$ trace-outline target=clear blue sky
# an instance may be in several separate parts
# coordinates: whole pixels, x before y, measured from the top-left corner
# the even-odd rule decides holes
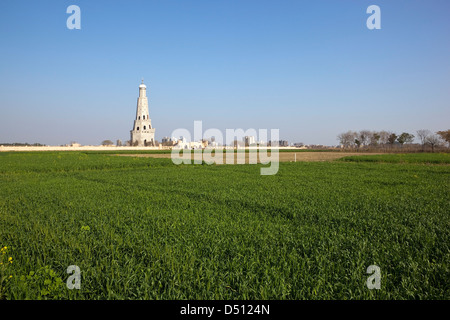
[[[418,129],[442,130],[450,128],[450,1],[446,0],[341,0],[294,0],[168,0],[163,1],[133,0],[107,1],[93,0],[23,1],[1,0],[0,8],[0,142],[37,142],[56,145],[77,141],[83,144],[98,144],[103,140],[128,140],[133,123],[140,80],[143,76],[149,92],[150,115],[158,140],[180,127],[193,130],[193,120],[203,120],[203,128],[280,129],[280,137],[291,142],[337,145],[336,135],[347,130],[386,130],[415,133]],[[81,7],[81,30],[66,29],[66,8],[73,3]],[[367,30],[367,7],[373,3],[381,8],[381,30]]]

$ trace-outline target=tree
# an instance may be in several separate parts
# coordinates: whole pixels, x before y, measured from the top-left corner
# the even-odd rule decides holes
[[[110,140],[105,140],[103,141],[102,142],[102,146],[114,145],[112,144],[114,143]]]
[[[443,131],[438,131],[437,133],[442,139],[443,140],[447,142],[449,147],[450,147],[450,128],[449,130]]]
[[[381,137],[380,133],[373,131],[375,132],[372,132],[369,139],[370,139],[370,145],[373,146],[377,146],[379,143]]]
[[[348,131],[338,135],[338,140],[339,140],[341,145],[342,145],[346,148],[351,146],[355,143],[354,142],[356,135],[356,133],[352,131]]]
[[[421,142],[422,148],[422,152],[424,149],[424,147],[426,143],[427,138],[431,133],[430,131],[425,129],[421,129],[416,131],[418,137]]]
[[[432,150],[433,153],[435,147],[440,145],[441,141],[440,136],[433,134],[426,136],[426,141],[425,143],[431,146]]]
[[[388,143],[388,139],[390,135],[390,133],[386,131],[383,131],[385,130],[379,132],[380,140],[379,138],[380,144],[384,144],[384,145]]]
[[[397,138],[397,135],[394,133],[390,133],[390,134],[387,140],[389,144],[393,145],[395,142]]]
[[[366,130],[362,130],[359,132],[358,139],[360,142],[360,144],[364,146],[367,145],[370,139],[370,137],[372,134],[370,131]]]
[[[404,132],[397,138],[397,141],[403,146],[404,143],[412,143],[414,140],[414,135]]]

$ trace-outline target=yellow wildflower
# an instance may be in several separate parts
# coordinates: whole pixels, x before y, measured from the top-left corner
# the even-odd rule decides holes
[[[14,263],[12,261],[12,257],[9,257],[8,261],[11,263]]]

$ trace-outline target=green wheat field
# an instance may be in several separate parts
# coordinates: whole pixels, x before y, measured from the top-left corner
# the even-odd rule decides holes
[[[450,299],[450,154],[416,154],[349,157],[331,162],[283,162],[275,176],[260,176],[260,165],[174,165],[170,159],[120,157],[109,154],[82,152],[44,152],[40,153],[0,153],[0,299],[324,299]],[[369,265],[378,265],[381,271],[381,289],[370,290],[366,285]],[[69,290],[66,285],[69,265],[77,265],[81,271],[81,289]]]

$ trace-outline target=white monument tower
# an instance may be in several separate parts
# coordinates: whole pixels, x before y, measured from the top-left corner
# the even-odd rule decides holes
[[[142,78],[142,82],[139,87],[139,96],[137,102],[137,106],[136,117],[134,123],[133,130],[130,131],[131,135],[131,144],[134,146],[154,146],[154,141],[155,129],[151,125],[151,120],[149,116],[148,101],[146,94],[146,85],[144,84]]]

